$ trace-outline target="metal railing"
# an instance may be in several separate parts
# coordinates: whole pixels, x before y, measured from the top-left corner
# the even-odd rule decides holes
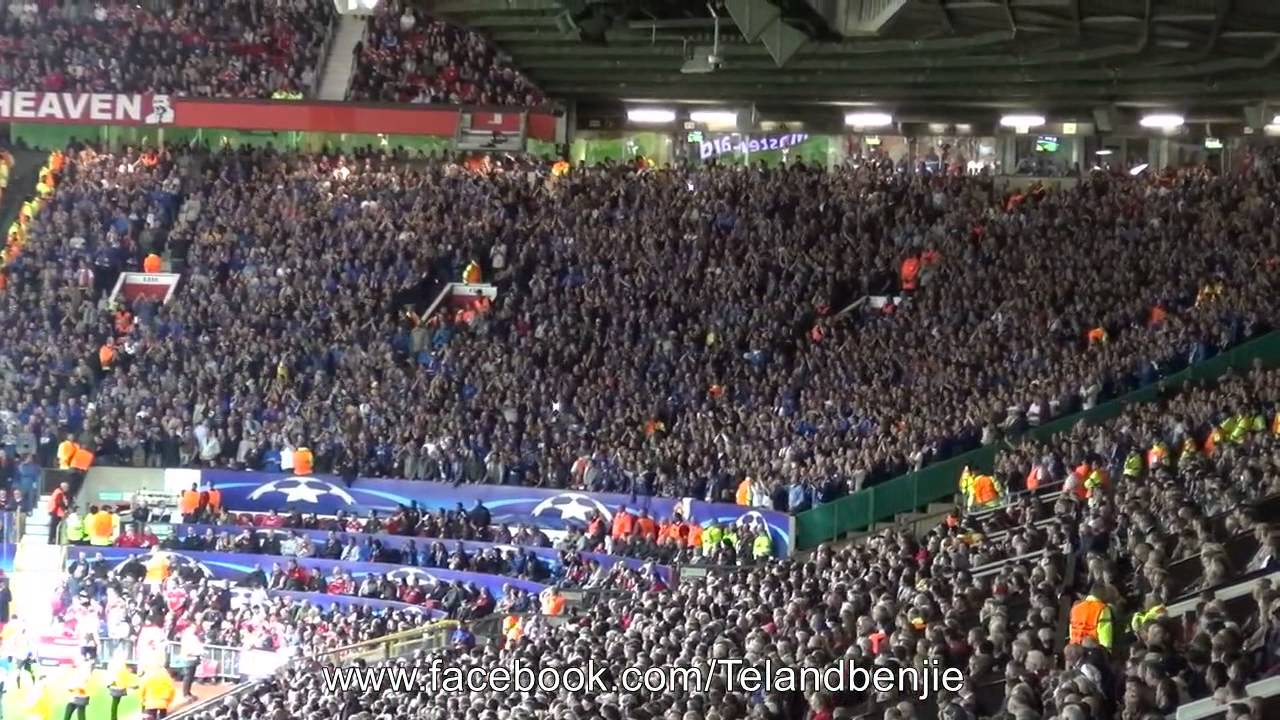
[[[241,664],[242,648],[216,645],[205,645],[201,661],[197,669],[196,677],[202,679],[214,679],[236,681],[242,679]],[[132,638],[118,639],[100,637],[98,643],[98,663],[104,666],[122,654],[130,664],[138,664],[143,659],[138,656],[136,643]],[[175,641],[166,641],[164,651],[165,664],[170,668],[185,667],[186,662],[182,655],[180,643]]]
[[[429,650],[444,647],[448,644],[449,636],[462,624],[453,620],[441,620],[426,626],[344,646],[323,652],[313,657],[316,661],[326,664],[350,663],[358,659],[364,660],[372,663],[404,655],[417,650]]]

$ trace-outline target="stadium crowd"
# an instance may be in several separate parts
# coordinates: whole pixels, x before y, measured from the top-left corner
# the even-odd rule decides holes
[[[391,0],[369,18],[365,39],[357,48],[349,99],[425,104],[463,104],[534,107],[544,104],[545,99],[535,85],[512,64],[511,60],[478,32],[434,18],[400,0]]]
[[[1074,188],[995,198],[988,178],[912,176],[860,168],[579,168],[560,178],[531,166],[477,174],[461,164],[373,152],[351,157],[193,147],[110,154],[78,149],[20,256],[7,267],[5,385],[1,395],[13,431],[39,437],[45,464],[66,432],[124,464],[172,467],[197,465],[289,470],[293,447],[310,447],[316,472],[565,487],[694,497],[800,509],[1081,408],[1199,360],[1262,330],[1277,315],[1275,214],[1263,198],[1276,169],[1261,162],[1242,175],[1093,176]],[[459,279],[474,264],[500,289],[494,308],[469,324],[407,318],[400,303],[414,289]],[[183,288],[170,304],[106,308],[96,294],[150,252],[166,252],[184,274]],[[865,292],[899,297],[876,311],[836,313]],[[895,294],[903,259],[916,263],[907,294]]]
[[[235,648],[280,651],[290,654],[313,656],[343,646],[418,627],[434,618],[429,614],[399,610],[380,612],[357,604],[323,607],[324,603],[268,594],[265,590],[254,593],[239,593],[211,582],[192,565],[178,565],[166,570],[165,578],[155,576],[156,557],[138,557],[119,564],[105,560],[100,552],[92,555],[81,552],[71,560],[54,609],[67,632],[78,639],[85,638],[85,646],[97,649],[96,643],[147,642],[152,638],[159,642],[179,642],[184,632],[194,626],[203,644]],[[105,659],[115,648],[103,647]]]
[[[1192,699],[1214,696],[1229,707],[1227,717],[1262,720],[1261,707],[1244,696],[1244,684],[1274,669],[1277,658],[1270,608],[1280,606],[1276,590],[1263,583],[1244,612],[1206,595],[1187,616],[1169,615],[1173,601],[1229,579],[1218,571],[1225,543],[1256,537],[1254,557],[1231,572],[1275,569],[1276,527],[1257,518],[1254,502],[1280,489],[1280,372],[1256,369],[1207,386],[1187,387],[1150,405],[1131,406],[1121,417],[1012,454],[1004,473],[1022,475],[1037,467],[1045,484],[1040,492],[999,510],[949,520],[920,539],[891,530],[839,550],[823,547],[807,560],[781,561],[685,581],[669,592],[653,592],[574,610],[565,618],[534,620],[497,642],[425,652],[393,662],[426,666],[438,655],[449,665],[492,667],[518,659],[534,668],[580,666],[589,660],[604,663],[615,682],[625,667],[675,666],[708,669],[712,658],[740,657],[756,667],[768,660],[790,666],[923,667],[930,658],[966,671],[963,688],[920,703],[908,688],[887,692],[736,692],[721,678],[693,692],[661,690],[598,694],[326,691],[314,666],[303,660],[202,717],[269,718],[290,701],[302,701],[296,717],[421,718],[469,720],[559,718],[651,720],[895,718],[1043,718],[1161,718]],[[1053,535],[1039,555],[1019,547],[1019,557],[997,561],[983,555],[991,544],[1017,543],[1011,530]],[[1068,619],[1062,597],[1105,603],[1110,613],[1092,627],[1077,627],[1075,607]],[[1181,560],[1196,566],[1181,587],[1169,584]],[[1080,466],[1107,474],[1101,483],[1085,483]]]
[[[11,2],[0,16],[0,89],[95,93],[104,92],[170,94],[187,96],[296,99],[310,92],[323,58],[319,55],[335,14],[332,0],[287,0],[279,3],[262,0],[185,0],[164,4],[164,10],[154,11],[132,2],[83,3],[72,0],[46,2]]]

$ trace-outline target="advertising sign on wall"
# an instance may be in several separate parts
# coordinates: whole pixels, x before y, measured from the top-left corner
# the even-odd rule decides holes
[[[240,100],[202,99],[156,94],[48,92],[32,90],[0,90],[0,121],[39,124],[84,124],[273,131],[326,132],[331,133],[425,135],[452,138],[458,133],[464,111],[470,119],[467,126],[492,139],[495,133],[555,142],[558,118],[553,113],[516,111],[493,112],[449,106],[367,104],[315,101]]]
[[[805,133],[792,133],[768,136],[759,136],[742,135],[736,134],[713,136],[698,143],[701,160],[706,160],[732,153],[744,154],[787,149],[797,146],[808,140],[809,136]]]
[[[174,123],[175,113],[169,95],[116,94],[110,93],[82,93],[5,90],[0,92],[0,120],[52,123],[80,123],[126,125],[167,125]]]

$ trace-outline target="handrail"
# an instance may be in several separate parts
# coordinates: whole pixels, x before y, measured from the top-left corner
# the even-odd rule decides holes
[[[325,651],[314,656],[316,660],[333,659],[343,659],[363,656],[369,652],[401,641],[418,639],[430,633],[438,632],[443,630],[452,631],[459,627],[460,623],[455,620],[440,620],[421,627],[403,631],[380,637],[354,643]]]
[[[309,93],[309,98],[318,99],[320,91],[332,48],[333,40],[341,26],[342,15],[336,12],[331,21],[317,58],[316,66],[313,71],[313,79]]]
[[[355,52],[353,48],[348,75],[347,87],[344,93],[344,100],[349,100],[351,95],[352,80],[354,79],[358,68],[361,52]],[[361,18],[361,35],[357,44],[363,52],[368,35],[370,17]]]
[[[1280,695],[1280,677],[1271,677],[1248,684],[1245,689],[1248,699],[1230,701],[1222,704],[1212,697],[1198,699],[1179,706],[1174,712],[1164,716],[1169,720],[1203,720],[1225,712],[1232,704],[1249,702],[1248,700],[1273,698]]]

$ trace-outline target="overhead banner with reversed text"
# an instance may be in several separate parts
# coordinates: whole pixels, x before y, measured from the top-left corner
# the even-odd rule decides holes
[[[159,94],[86,93],[3,90],[0,94],[0,121],[21,123],[111,125],[270,131],[326,132],[331,133],[421,135],[453,138],[457,134],[463,111],[470,112],[473,117],[506,117],[519,119],[526,136],[544,141],[555,141],[559,119],[551,112],[528,112],[508,107],[501,112],[484,112],[456,106],[370,104],[318,101],[234,100],[200,99]]]
[[[468,510],[479,500],[488,508],[495,524],[531,524],[546,528],[585,527],[590,511],[599,511],[607,521],[624,506],[634,511],[645,510],[660,521],[672,517],[677,509],[684,517],[705,527],[712,524],[735,525],[752,522],[763,523],[769,528],[775,556],[787,556],[792,551],[792,517],[784,512],[719,503],[710,503],[689,499],[663,498],[511,486],[481,485],[454,485],[436,482],[361,478],[348,487],[340,478],[329,476],[295,476],[287,474],[208,469],[199,471],[202,482],[215,484],[222,491],[223,505],[233,511],[262,512],[295,508],[302,512],[332,515],[340,511],[363,514],[370,510],[389,511],[414,502],[426,509],[455,509],[460,503]],[[195,470],[170,470],[179,485]]]

